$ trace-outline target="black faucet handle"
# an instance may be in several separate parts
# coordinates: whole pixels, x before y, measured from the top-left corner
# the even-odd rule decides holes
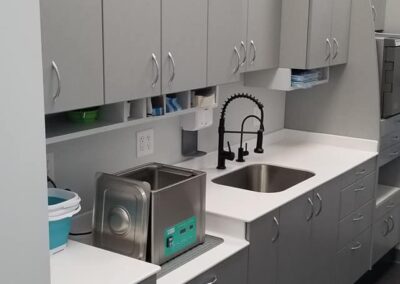
[[[228,150],[230,151],[224,151],[224,155],[227,160],[233,161],[235,158],[235,154],[236,153],[232,152],[230,143],[229,141],[227,142],[228,146]]]
[[[243,156],[248,156],[249,155],[248,146],[248,145],[249,144],[245,143],[245,149],[243,153]]]

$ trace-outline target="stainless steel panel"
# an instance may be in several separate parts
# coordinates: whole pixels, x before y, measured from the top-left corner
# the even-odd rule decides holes
[[[387,118],[400,113],[400,48],[394,44],[396,39],[385,38],[384,58],[384,62],[383,66],[392,66],[381,71],[382,77],[382,117]]]
[[[255,165],[251,165],[217,178],[212,182],[222,185],[239,188],[252,191],[267,193],[281,192],[293,186],[314,176],[316,174],[309,172],[300,170],[285,168],[263,164],[259,164]]]
[[[146,260],[146,246],[148,235],[148,219],[150,204],[150,187],[148,184],[106,174],[101,174],[97,180],[97,188],[94,211],[94,245],[98,247],[133,257],[142,260]]]
[[[149,185],[151,189],[150,234],[148,243],[150,255],[150,261],[155,264],[162,264],[193,247],[204,242],[205,236],[205,198],[206,176],[204,172],[185,169],[156,163],[152,163],[115,174],[122,177],[141,181]],[[191,217],[196,217],[196,241],[190,245],[177,252],[167,256],[165,253],[165,230]]]

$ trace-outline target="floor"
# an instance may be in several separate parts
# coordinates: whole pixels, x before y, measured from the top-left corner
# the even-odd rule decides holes
[[[374,266],[373,270],[365,274],[356,284],[400,284],[400,262],[393,262],[390,257],[386,257],[383,259]]]

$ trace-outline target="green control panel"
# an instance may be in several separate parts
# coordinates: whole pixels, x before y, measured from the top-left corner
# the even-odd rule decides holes
[[[195,216],[187,219],[173,226],[166,229],[164,234],[165,254],[167,257],[179,252],[195,243],[196,239],[197,226],[197,221]]]

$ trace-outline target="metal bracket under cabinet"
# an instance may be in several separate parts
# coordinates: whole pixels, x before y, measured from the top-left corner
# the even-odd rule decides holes
[[[183,265],[187,263],[216,247],[224,242],[224,240],[220,238],[214,236],[206,235],[204,243],[199,245],[183,254],[175,258],[161,266],[161,270],[157,273],[157,278],[160,278],[173,271],[177,269]]]

